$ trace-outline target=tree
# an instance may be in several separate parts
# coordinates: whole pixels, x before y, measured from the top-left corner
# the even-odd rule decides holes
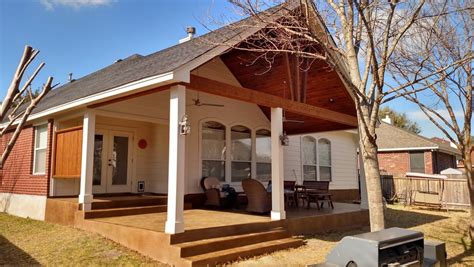
[[[359,137],[359,144],[366,176],[371,231],[381,230],[385,227],[384,214],[375,129],[378,121],[379,109],[384,100],[398,98],[398,93],[414,83],[425,79],[427,77],[416,77],[416,80],[410,80],[396,88],[387,88],[386,83],[390,63],[394,60],[394,53],[398,48],[402,40],[406,39],[408,31],[418,21],[426,21],[426,25],[434,23],[435,18],[453,10],[444,9],[436,14],[424,9],[426,0],[411,0],[402,2],[395,0],[386,1],[368,0],[332,0],[320,1],[302,0],[280,1],[246,0],[228,0],[232,5],[238,9],[240,14],[256,18],[252,25],[244,23],[231,24],[232,27],[251,29],[259,25],[265,25],[265,30],[258,32],[244,41],[244,45],[233,46],[233,48],[251,51],[258,55],[255,60],[262,59],[271,65],[273,57],[277,54],[284,54],[293,57],[299,63],[300,71],[305,72],[312,61],[323,60],[338,73],[353,98],[357,114]],[[276,3],[282,6],[278,18],[260,10]],[[443,70],[433,70],[438,73]]]
[[[24,51],[12,80],[7,90],[7,94],[1,104],[0,111],[0,122],[5,123],[5,125],[0,130],[0,138],[6,138],[5,145],[1,154],[0,163],[0,169],[2,169],[16,142],[31,113],[36,106],[53,87],[52,84],[53,78],[49,77],[38,93],[34,92],[31,88],[32,83],[45,64],[44,62],[40,63],[39,65],[28,79],[21,85],[23,78],[29,66],[38,54],[40,51],[26,45]]]
[[[463,11],[449,14],[438,19],[434,25],[427,25],[423,23],[417,23],[418,34],[415,40],[401,49],[397,55],[402,61],[410,63],[401,65],[397,63],[393,65],[398,83],[403,83],[417,76],[430,75],[428,79],[412,85],[411,90],[401,93],[408,101],[415,103],[426,116],[451,142],[455,144],[461,153],[470,193],[471,213],[469,233],[472,241],[474,237],[474,181],[471,156],[473,96],[473,72],[474,62],[473,57],[474,19],[473,15],[474,3],[470,1],[455,1],[457,9]],[[432,74],[435,69],[443,69],[443,71]],[[433,10],[441,7],[434,6],[433,5]],[[453,64],[458,61],[461,64]]]
[[[384,106],[379,112],[379,120],[384,119],[386,115],[388,115],[392,121],[392,125],[407,130],[416,134],[418,134],[422,131],[417,123],[410,120],[405,113],[400,113],[394,110],[387,106]]]

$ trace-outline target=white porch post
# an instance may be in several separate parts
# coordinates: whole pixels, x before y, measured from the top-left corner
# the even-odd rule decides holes
[[[280,141],[280,137],[283,133],[283,112],[282,108],[271,108],[271,153],[272,175],[272,203],[271,220],[280,220],[285,219],[286,216],[284,206],[284,176],[283,147]]]
[[[176,85],[170,88],[170,104],[169,127],[169,157],[168,180],[168,195],[167,218],[165,229],[165,233],[172,234],[184,232],[183,209],[184,211],[184,186],[185,164],[185,136],[180,134],[179,127],[180,127],[179,123],[185,114],[186,96],[186,90],[185,86],[180,85]]]
[[[94,142],[96,120],[96,116],[93,110],[87,110],[84,115],[83,120],[83,132],[81,170],[80,186],[79,203],[82,204],[83,211],[87,211],[91,210],[91,206],[93,198],[92,192],[93,168]]]

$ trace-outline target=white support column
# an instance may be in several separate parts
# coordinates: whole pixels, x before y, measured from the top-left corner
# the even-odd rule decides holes
[[[167,218],[165,228],[165,232],[169,234],[174,234],[184,232],[184,222],[183,218],[184,202],[184,187],[185,165],[185,135],[180,135],[179,124],[185,114],[186,96],[186,87],[181,85],[176,85],[170,88],[170,103],[169,126],[169,157],[168,180],[168,195]]]
[[[96,123],[96,116],[93,110],[87,110],[84,115],[83,122],[83,132],[82,151],[81,170],[80,187],[79,202],[82,206],[84,211],[90,211],[93,198],[92,190],[93,182],[93,164],[95,127]]]
[[[280,141],[280,137],[283,133],[283,112],[282,108],[271,108],[271,152],[272,174],[272,203],[271,220],[280,220],[285,219],[286,215],[284,205],[284,170],[283,151],[283,147]]]

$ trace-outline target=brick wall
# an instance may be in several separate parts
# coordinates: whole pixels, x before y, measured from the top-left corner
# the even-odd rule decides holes
[[[378,154],[379,166],[380,170],[389,173],[389,174],[405,176],[405,175],[409,170],[409,154],[406,152],[379,152]]]
[[[426,174],[432,174],[434,173],[433,164],[433,158],[432,156],[433,152],[429,151],[425,151],[424,153],[425,171]]]
[[[456,168],[456,161],[454,156],[452,155],[440,152],[438,153],[437,154],[437,167],[438,173],[443,170],[447,169],[448,168]]]
[[[0,192],[7,193],[25,194],[34,195],[48,195],[49,189],[49,181],[51,166],[52,131],[53,121],[48,121],[48,142],[46,156],[46,174],[42,175],[32,175],[33,163],[33,157],[34,131],[34,127],[30,126],[26,126],[21,132],[13,149],[5,163],[3,170],[0,170]],[[1,138],[0,146],[0,150],[2,152],[7,142],[11,137],[12,133],[8,133]]]

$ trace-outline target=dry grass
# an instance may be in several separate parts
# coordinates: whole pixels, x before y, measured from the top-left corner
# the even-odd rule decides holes
[[[395,205],[389,205],[387,212],[387,226],[391,228],[395,226],[417,230],[424,232],[426,238],[446,242],[448,261],[451,266],[474,266],[474,249],[468,237],[467,228],[469,216],[469,212],[459,211],[437,211],[406,207]],[[307,244],[299,248],[282,251],[233,263],[232,266],[253,266],[257,265],[278,266],[286,266],[290,265],[299,266],[324,262],[326,256],[329,252],[343,236],[361,233],[367,231],[368,228],[355,231],[345,232],[337,232],[305,237]]]
[[[62,266],[95,266],[100,265],[123,266],[167,266],[125,248],[113,242],[94,234],[68,227],[27,219],[20,218],[0,213],[0,266],[5,265],[39,265]]]
[[[23,265],[39,264],[44,265],[74,265],[87,266],[91,265],[132,266],[140,265],[151,266],[165,266],[165,265],[140,255],[98,235],[67,227],[31,220],[19,218],[0,213],[0,265],[8,264]],[[474,251],[466,232],[469,216],[468,212],[457,212],[433,211],[390,205],[387,211],[387,219],[389,227],[395,226],[419,230],[425,233],[426,238],[440,240],[446,242],[449,261],[450,265],[474,266]],[[271,254],[242,261],[231,264],[238,266],[263,265],[272,266],[284,266],[293,265],[300,266],[322,262],[327,254],[342,237],[367,231],[369,228],[348,232],[336,232],[304,237],[306,241],[306,245],[296,249],[276,252]]]

